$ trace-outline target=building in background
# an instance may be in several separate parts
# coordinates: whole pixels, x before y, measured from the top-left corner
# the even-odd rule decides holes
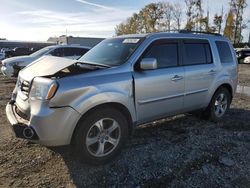
[[[51,37],[46,41],[49,42],[50,42],[58,44],[76,45],[83,46],[93,47],[94,46],[103,40],[104,40],[104,38],[100,38],[84,37],[76,37],[63,35],[59,37]]]

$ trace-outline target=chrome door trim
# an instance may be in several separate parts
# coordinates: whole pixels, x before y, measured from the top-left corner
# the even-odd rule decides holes
[[[185,97],[186,96],[199,93],[206,92],[209,90],[207,89],[201,89],[199,90],[193,91],[185,93]]]
[[[159,101],[164,100],[175,98],[180,97],[186,96],[199,93],[203,92],[207,92],[209,90],[207,89],[200,89],[202,90],[198,90],[194,91],[181,94],[171,95],[163,97],[152,98],[150,99],[138,100],[138,104],[145,104]]]
[[[153,102],[157,102],[158,101],[170,99],[179,97],[183,97],[185,95],[183,94],[178,94],[174,95],[171,95],[163,97],[152,98],[150,99],[138,100],[138,104],[144,104]]]

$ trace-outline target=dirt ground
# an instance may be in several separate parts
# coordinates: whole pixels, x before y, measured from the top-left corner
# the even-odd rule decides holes
[[[31,143],[27,141],[15,138],[11,132],[5,113],[5,106],[9,99],[12,90],[14,86],[13,80],[8,79],[0,74],[0,187],[110,187],[149,187],[153,186],[176,187],[250,187],[250,96],[242,94],[237,94],[234,99],[231,108],[221,123],[211,123],[190,115],[181,115],[137,128],[133,137],[128,143],[120,155],[112,162],[103,166],[89,166],[78,161],[71,153],[69,147],[62,147],[50,148]],[[239,81],[240,85],[250,86],[250,65],[240,65],[240,77]]]

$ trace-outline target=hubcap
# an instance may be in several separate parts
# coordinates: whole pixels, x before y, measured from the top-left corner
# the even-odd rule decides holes
[[[220,93],[215,101],[215,106],[214,111],[215,109],[215,115],[218,117],[222,117],[224,114],[226,110],[228,105],[227,102],[227,96],[223,93],[221,93],[221,95]]]
[[[120,138],[121,133],[120,126],[114,119],[110,118],[103,118],[98,121],[91,126],[87,134],[86,140],[86,144],[87,148],[91,155],[95,156],[96,157],[102,157],[107,155],[111,153],[117,146],[119,144]]]

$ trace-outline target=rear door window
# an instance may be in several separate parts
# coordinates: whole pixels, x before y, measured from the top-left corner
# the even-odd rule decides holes
[[[222,41],[217,41],[215,42],[217,47],[221,63],[228,63],[233,62],[233,58],[230,47],[229,46],[228,42]]]
[[[184,54],[184,62],[183,60],[184,65],[196,65],[207,64],[212,63],[212,58],[210,46],[208,42],[207,41],[199,40],[184,40],[183,46]]]

